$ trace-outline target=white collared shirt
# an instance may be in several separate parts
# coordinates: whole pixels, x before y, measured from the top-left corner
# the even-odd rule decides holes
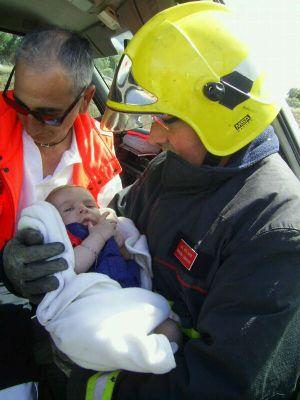
[[[43,178],[43,171],[42,158],[38,147],[24,129],[23,131],[23,159],[24,167],[23,182],[20,196],[18,218],[22,209],[40,200],[44,200],[55,187],[68,184],[72,184],[73,172],[73,168],[74,164],[83,162],[82,161],[77,145],[76,136],[72,132],[72,142],[70,148],[63,153],[62,157],[53,174]],[[117,175],[106,184],[100,191],[97,198],[99,206],[106,207],[115,194],[122,189],[122,183],[119,175]]]

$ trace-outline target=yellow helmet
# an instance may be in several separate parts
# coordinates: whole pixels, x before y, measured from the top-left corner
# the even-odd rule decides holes
[[[120,131],[141,127],[151,123],[150,115],[161,114],[172,115],[184,121],[193,128],[208,151],[213,154],[223,156],[236,152],[254,139],[272,122],[279,110],[279,106],[270,101],[266,92],[264,76],[253,64],[247,45],[234,34],[234,20],[229,9],[223,5],[207,1],[195,1],[172,7],[161,12],[148,21],[135,35],[126,48],[116,72],[107,103],[108,107],[103,117],[102,128],[114,131]]]

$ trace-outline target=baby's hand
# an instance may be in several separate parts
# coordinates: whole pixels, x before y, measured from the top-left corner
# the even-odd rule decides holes
[[[132,255],[129,252],[124,245],[119,248],[121,254],[125,260],[130,260],[132,259]]]
[[[99,216],[99,217],[98,221],[96,225],[89,224],[88,229],[89,229],[89,233],[94,235],[95,234],[100,236],[104,241],[105,242],[110,238],[115,235],[116,229],[116,225],[117,225],[115,220],[110,219],[106,218],[109,216],[109,212],[106,212]]]
[[[117,227],[114,235],[114,238],[119,248],[121,248],[123,245],[124,247],[125,239],[122,233],[121,232]]]
[[[117,226],[114,236],[114,238],[117,244],[120,249],[124,246],[125,240],[124,236]],[[108,213],[107,219],[115,221],[117,224],[118,218],[117,220],[117,216],[114,210],[110,208],[102,208],[101,211],[104,211]]]
[[[114,210],[110,208],[106,207],[105,208],[101,208],[101,214],[108,213],[108,215],[107,219],[113,220],[117,222],[117,216]]]

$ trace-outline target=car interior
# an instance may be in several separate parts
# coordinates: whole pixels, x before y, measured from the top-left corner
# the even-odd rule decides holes
[[[93,82],[96,86],[96,92],[90,112],[95,118],[100,119],[105,107],[105,101],[112,81],[113,73],[126,42],[144,23],[159,11],[185,1],[162,0],[34,0],[0,0],[0,31],[21,36],[34,29],[51,26],[55,26],[73,30],[88,39],[92,46],[94,52],[95,66]],[[115,142],[117,155],[121,162],[123,169],[122,179],[124,186],[132,183],[142,172],[150,160],[156,155],[159,150],[147,145],[143,131],[125,133],[117,136]],[[281,145],[281,154],[297,176],[300,177],[300,137],[298,124],[288,106],[284,106],[273,124]],[[12,66],[3,65],[0,58],[0,90],[3,90],[3,84]],[[220,0],[219,3],[227,3]]]

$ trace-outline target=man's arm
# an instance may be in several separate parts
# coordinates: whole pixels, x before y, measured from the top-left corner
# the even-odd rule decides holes
[[[199,399],[204,400],[219,399],[269,399],[279,395],[283,398],[288,398],[294,389],[299,375],[299,356],[297,352],[299,339],[300,271],[300,231],[295,229],[275,229],[256,236],[244,243],[226,256],[213,281],[206,301],[199,314],[197,329],[203,338],[188,340],[182,351],[175,355],[177,367],[168,374],[160,375],[141,374],[122,371],[118,376],[113,391],[112,400],[120,400]]]

